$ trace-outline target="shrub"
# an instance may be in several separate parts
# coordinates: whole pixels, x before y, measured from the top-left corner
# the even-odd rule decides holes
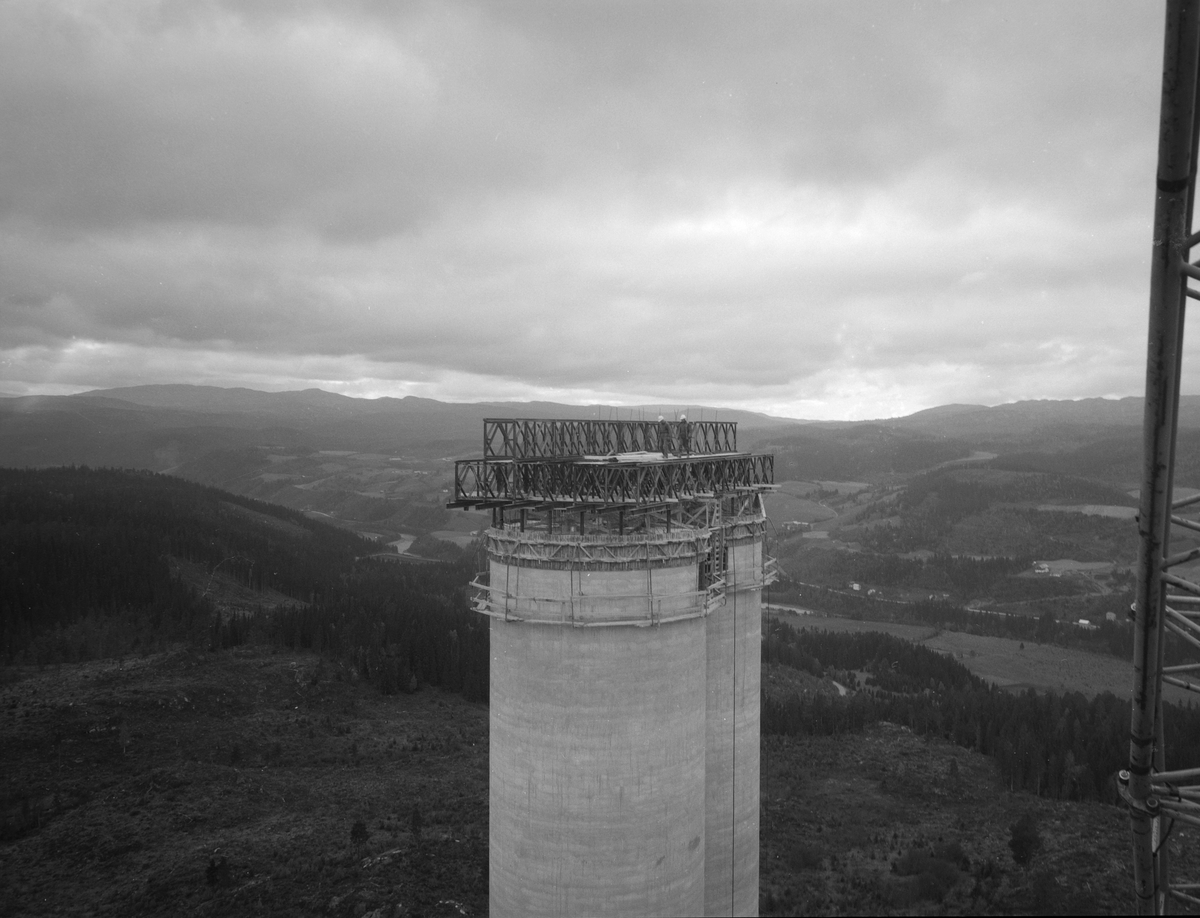
[[[935,858],[946,861],[957,866],[961,870],[966,871],[970,869],[970,861],[958,840],[948,842],[940,842],[933,846],[933,854]]]
[[[1042,843],[1036,822],[1030,814],[1025,814],[1010,827],[1011,835],[1009,845],[1013,855],[1014,862],[1023,867],[1027,866],[1040,848]]]
[[[415,840],[420,841],[421,834],[423,826],[423,820],[419,805],[414,805],[410,819],[410,829]]]
[[[900,858],[893,866],[894,871],[902,877],[915,877],[920,897],[936,902],[941,902],[947,892],[959,881],[959,868],[952,862],[920,849],[912,849]]]
[[[211,886],[228,887],[231,883],[231,871],[227,859],[223,857],[218,858],[210,857],[208,866],[206,870],[206,882]]]
[[[900,878],[888,878],[881,886],[880,892],[885,901],[894,908],[907,908],[915,905],[921,898],[920,880],[916,877],[902,877]]]
[[[789,865],[796,870],[818,870],[822,868],[823,850],[820,846],[808,843],[800,843],[791,848],[788,854]]]

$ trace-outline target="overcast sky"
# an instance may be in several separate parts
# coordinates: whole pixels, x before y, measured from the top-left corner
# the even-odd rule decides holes
[[[181,382],[465,400],[524,399],[614,403],[708,403],[807,418],[882,418],[949,403],[1142,394],[1163,17],[1161,2],[1081,2],[477,3],[7,0],[0,4],[0,394],[59,393],[138,383]],[[1200,391],[1199,349],[1186,390]]]

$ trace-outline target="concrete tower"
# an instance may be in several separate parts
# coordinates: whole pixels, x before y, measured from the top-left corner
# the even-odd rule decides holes
[[[454,506],[491,507],[494,525],[487,531],[488,571],[478,580],[477,610],[491,617],[490,755],[490,910],[492,915],[755,915],[758,904],[759,715],[761,590],[767,579],[763,553],[764,516],[760,493],[771,486],[772,457],[737,453],[735,424],[490,420],[485,421],[485,459],[457,462]]]
[[[759,494],[728,498],[720,534],[724,545],[724,605],[708,616],[706,624],[706,915],[758,915],[759,855],[759,801],[761,649],[761,593],[767,574],[763,553],[765,518]]]

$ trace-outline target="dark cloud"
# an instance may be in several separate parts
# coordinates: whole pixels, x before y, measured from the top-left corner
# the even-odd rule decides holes
[[[796,414],[872,416],[947,401],[1133,393],[1139,390],[1162,26],[1159,7],[1119,3],[620,3],[546,4],[113,2],[75,5],[13,0],[0,9],[0,381],[10,390],[32,391],[178,378],[265,386],[318,385],[364,394],[734,402]]]

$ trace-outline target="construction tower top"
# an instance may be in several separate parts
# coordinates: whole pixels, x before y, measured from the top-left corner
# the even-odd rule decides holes
[[[737,452],[735,422],[689,421],[684,416],[677,420],[622,421],[518,419],[484,419],[484,458],[456,461],[454,498],[446,506],[455,507],[600,510],[719,498],[725,495],[770,490],[773,486],[773,456]]]

